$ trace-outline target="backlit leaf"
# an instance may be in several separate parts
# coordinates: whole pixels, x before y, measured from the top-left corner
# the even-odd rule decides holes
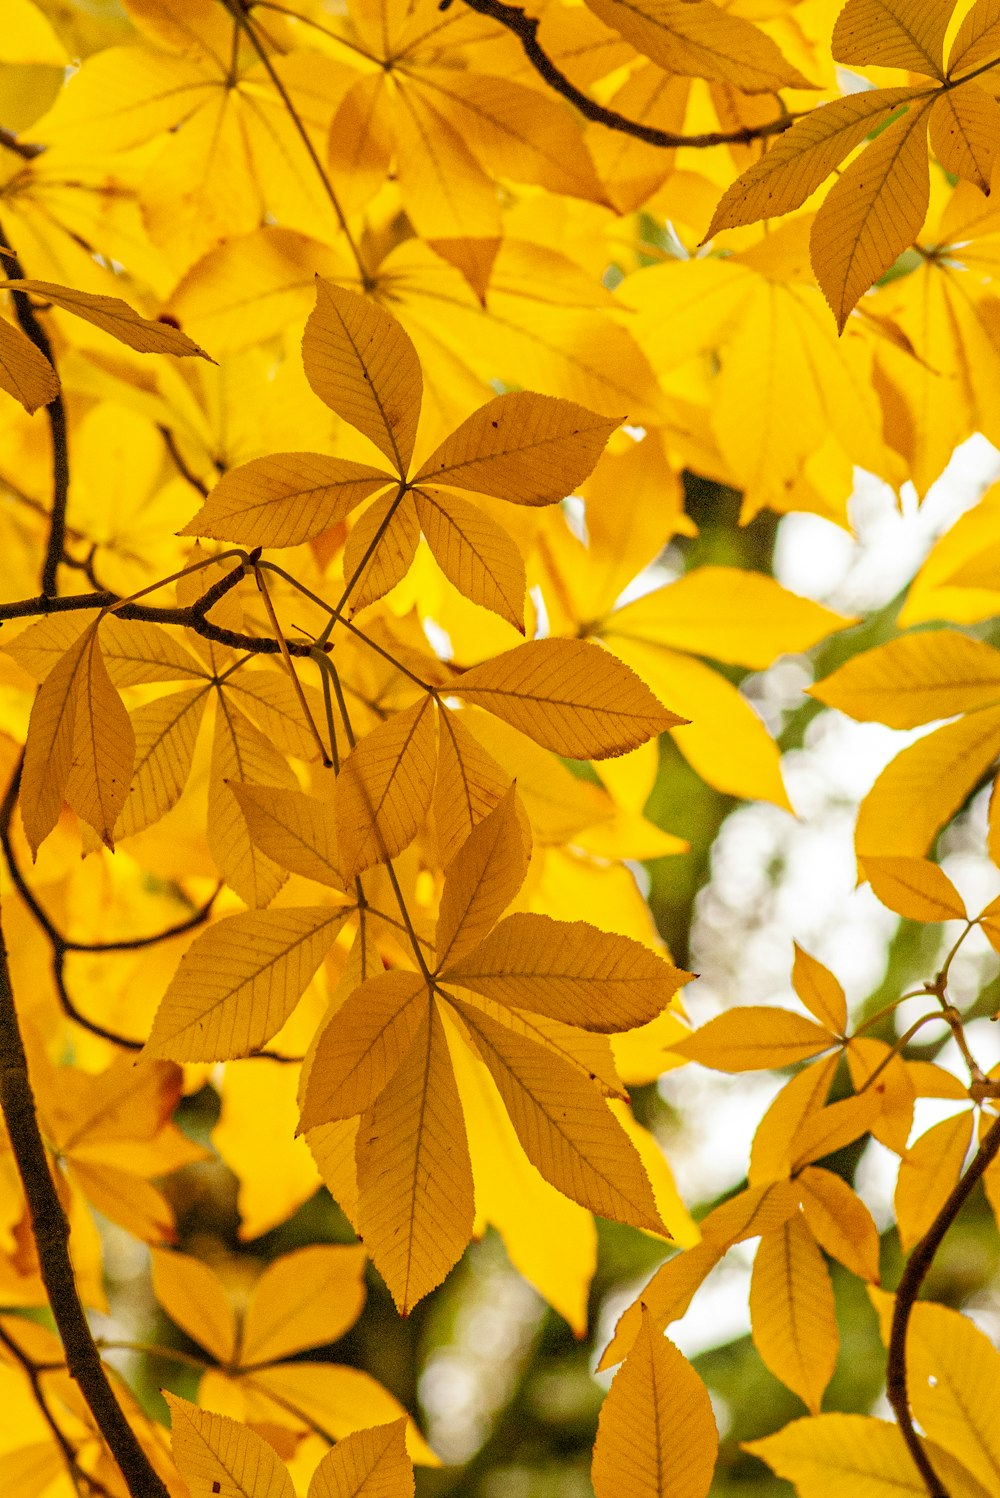
[[[1000,650],[955,630],[942,629],[911,634],[860,654],[809,689],[811,695],[861,721],[878,721],[894,728],[911,728],[936,719],[982,708],[1000,701]]]
[[[359,742],[344,762],[337,783],[336,813],[338,842],[344,873],[350,877],[376,863],[395,857],[413,840],[426,814],[433,790],[435,759],[434,717],[429,697],[423,697],[410,707],[393,715]]]
[[[687,1038],[672,1045],[671,1049],[681,1056],[717,1070],[734,1072],[788,1065],[821,1053],[836,1042],[827,1029],[789,1011],[763,1006],[740,1006],[715,1017]]]
[[[412,1465],[405,1443],[405,1418],[388,1425],[380,1425],[352,1433],[342,1438],[324,1457],[315,1471],[308,1490],[308,1498],[411,1498],[415,1486]]]
[[[803,1399],[813,1414],[817,1413],[825,1390],[834,1371],[839,1343],[832,1287],[827,1268],[805,1221],[800,1214],[788,1220],[783,1227],[763,1238],[755,1258],[750,1293],[750,1309],[754,1344],[770,1371]]]
[[[344,518],[355,506],[391,481],[391,476],[367,465],[314,453],[283,453],[255,459],[223,474],[196,516],[185,526],[181,534],[211,537],[255,546],[291,547],[323,532]]]
[[[237,1325],[231,1304],[222,1283],[209,1266],[191,1255],[153,1249],[152,1258],[153,1288],[158,1302],[176,1324],[211,1354],[219,1363],[228,1364],[234,1360],[237,1346]]]
[[[901,1162],[894,1198],[897,1227],[904,1252],[911,1252],[916,1244],[930,1228],[958,1180],[972,1140],[974,1117],[971,1111],[967,1110],[934,1125],[918,1138],[906,1152]]]
[[[294,1490],[288,1472],[269,1444],[245,1425],[222,1415],[211,1413],[165,1391],[172,1418],[172,1447],[175,1460],[194,1498],[293,1498]]]
[[[45,281],[31,280],[16,280],[5,283],[9,289],[32,293],[95,325],[138,352],[170,354],[176,356],[197,356],[207,359],[208,355],[181,330],[163,321],[144,318],[120,298],[91,293]]]
[[[390,970],[367,980],[338,1008],[319,1035],[313,1055],[302,1107],[301,1127],[303,1131],[334,1120],[350,1118],[370,1109],[409,1053],[419,1029],[425,1024],[429,997],[426,980],[418,973]]]
[[[526,580],[523,558],[514,540],[478,507],[442,489],[425,487],[415,491],[414,499],[421,528],[438,565],[462,595],[498,614],[524,634],[524,599]]]
[[[963,901],[949,878],[939,866],[925,859],[863,857],[862,866],[878,899],[891,910],[910,919],[926,922],[935,922],[953,919],[965,919],[966,913]]]
[[[840,1176],[818,1167],[808,1166],[797,1177],[806,1222],[820,1246],[860,1278],[877,1282],[879,1277],[879,1232],[869,1210],[862,1200]]]
[[[517,812],[516,792],[512,786],[493,810],[477,824],[446,870],[435,939],[437,968],[452,967],[484,938],[520,889],[526,875],[530,853]]]
[[[930,76],[943,77],[943,48],[950,12],[948,5],[928,0],[848,0],[835,23],[831,45],[833,56],[838,62],[852,64],[877,62],[882,66],[902,68]]]
[[[0,317],[0,387],[19,401],[30,414],[54,400],[60,389],[59,380],[50,362],[17,326]]]
[[[335,1341],[357,1320],[365,1301],[364,1271],[365,1255],[361,1246],[318,1243],[291,1250],[267,1266],[254,1287],[244,1316],[239,1353],[240,1367],[280,1361],[306,1349]]]
[[[65,788],[66,799],[81,818],[89,824],[112,851],[115,824],[128,796],[135,764],[136,742],[131,722],[120,696],[112,684],[103,659],[97,627],[88,634],[80,661],[73,740],[73,758]]]
[[[229,786],[242,811],[252,840],[269,857],[288,870],[340,890],[345,889],[345,879],[340,869],[334,805],[299,791],[234,781]]]
[[[799,998],[821,1024],[836,1035],[841,1035],[846,1028],[848,1018],[846,1000],[842,986],[830,970],[796,943],[792,975],[792,983]]]

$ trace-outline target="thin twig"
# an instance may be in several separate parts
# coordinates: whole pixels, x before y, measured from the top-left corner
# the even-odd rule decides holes
[[[174,435],[170,428],[163,424],[158,424],[157,428],[162,438],[173,463],[184,480],[204,498],[209,494],[208,486],[196,475],[189,468],[180,451]]]

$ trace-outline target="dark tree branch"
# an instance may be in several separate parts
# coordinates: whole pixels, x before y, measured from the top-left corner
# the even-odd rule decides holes
[[[0,923],[0,1101],[12,1151],[28,1205],[41,1275],[66,1356],[67,1371],[77,1384],[133,1498],[169,1498],[167,1488],[154,1469],[113,1392],[78,1293],[69,1252],[69,1225],[62,1207],[39,1126],[24,1047],[14,1000],[2,928]]]
[[[69,483],[68,441],[65,405],[60,391],[45,408],[50,428],[53,456],[53,493],[49,533],[41,579],[41,590],[44,595],[53,596],[57,591],[57,573],[65,549],[66,517]],[[11,295],[16,318],[23,332],[51,365],[55,368],[53,351],[47,334],[35,315],[29,296],[25,292],[12,290]],[[0,244],[8,253],[4,258],[12,279],[24,279],[24,270],[0,227]]]
[[[765,124],[735,130],[686,135],[645,125],[601,105],[574,85],[546,53],[537,40],[539,21],[517,6],[506,4],[501,0],[463,0],[470,8],[502,25],[517,37],[529,62],[549,86],[573,104],[584,117],[591,121],[638,139],[652,146],[670,149],[684,147],[702,148],[730,144],[745,144],[782,133],[789,128],[797,116],[788,112]]]
[[[1000,1118],[996,1118],[982,1139],[977,1154],[947,1199],[924,1238],[920,1240],[907,1262],[897,1290],[888,1352],[887,1395],[907,1446],[919,1471],[930,1498],[950,1498],[948,1491],[935,1469],[914,1427],[909,1406],[905,1344],[912,1308],[943,1239],[976,1185],[1000,1151]]]
[[[190,486],[196,490],[203,498],[208,496],[209,491],[207,485],[190,470],[180,451],[173,432],[165,425],[161,424],[157,428],[161,435],[172,461],[180,474]]]

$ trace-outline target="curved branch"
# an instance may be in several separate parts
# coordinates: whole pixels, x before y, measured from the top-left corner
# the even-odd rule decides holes
[[[977,1154],[947,1199],[924,1238],[920,1240],[907,1262],[897,1290],[888,1353],[887,1394],[905,1442],[925,1484],[929,1498],[949,1498],[948,1490],[942,1482],[914,1428],[909,1406],[905,1349],[906,1337],[913,1305],[943,1239],[976,1185],[1000,1151],[1000,1116],[982,1138]]]
[[[761,125],[749,126],[733,131],[720,131],[686,135],[645,125],[601,105],[574,85],[546,53],[537,40],[539,20],[526,14],[522,7],[505,4],[502,0],[464,0],[465,4],[478,13],[496,21],[517,37],[529,62],[548,85],[565,98],[587,119],[656,147],[671,149],[684,147],[703,148],[731,144],[745,144],[782,133],[790,127],[797,116],[789,112]]]

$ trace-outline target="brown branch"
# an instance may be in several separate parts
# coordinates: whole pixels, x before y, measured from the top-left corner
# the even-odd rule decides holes
[[[783,133],[798,116],[789,112],[758,126],[749,126],[733,131],[720,131],[686,135],[645,125],[601,105],[574,85],[546,53],[537,40],[539,20],[530,16],[520,7],[503,3],[499,0],[464,0],[465,4],[478,13],[498,22],[517,37],[529,62],[549,86],[569,101],[587,119],[656,147],[671,149],[684,147],[703,148],[731,144],[744,144]]]
[[[209,492],[207,485],[196,475],[189,468],[181,453],[173,433],[165,424],[159,424],[157,428],[164,441],[165,445],[172,460],[179,473],[189,485],[195,489],[204,499]]]
[[[911,1313],[918,1294],[943,1239],[976,1185],[1000,1151],[1000,1118],[996,1118],[983,1138],[976,1155],[940,1210],[931,1227],[915,1248],[906,1265],[897,1290],[888,1353],[887,1394],[905,1442],[924,1482],[929,1498],[949,1498],[948,1490],[937,1473],[914,1427],[909,1406],[905,1345]]]
[[[57,572],[65,550],[66,518],[69,484],[68,438],[65,407],[60,390],[46,408],[50,429],[53,458],[53,496],[49,522],[50,526],[40,585],[43,595],[54,595],[57,590]],[[11,295],[16,319],[24,333],[54,369],[55,363],[52,347],[47,334],[35,315],[30,298],[25,292],[11,290]],[[11,279],[24,279],[23,268],[0,227],[0,245],[8,252],[5,257]]]
[[[55,1185],[39,1125],[14,998],[2,928],[0,923],[0,1102],[12,1151],[28,1205],[41,1275],[66,1356],[67,1371],[77,1384],[133,1498],[169,1498],[167,1488],[154,1469],[115,1396],[92,1335],[76,1284],[69,1252],[70,1228]]]
[[[32,160],[44,152],[45,148],[42,144],[34,144],[20,141],[15,132],[5,127],[0,126],[0,145],[26,160]]]

